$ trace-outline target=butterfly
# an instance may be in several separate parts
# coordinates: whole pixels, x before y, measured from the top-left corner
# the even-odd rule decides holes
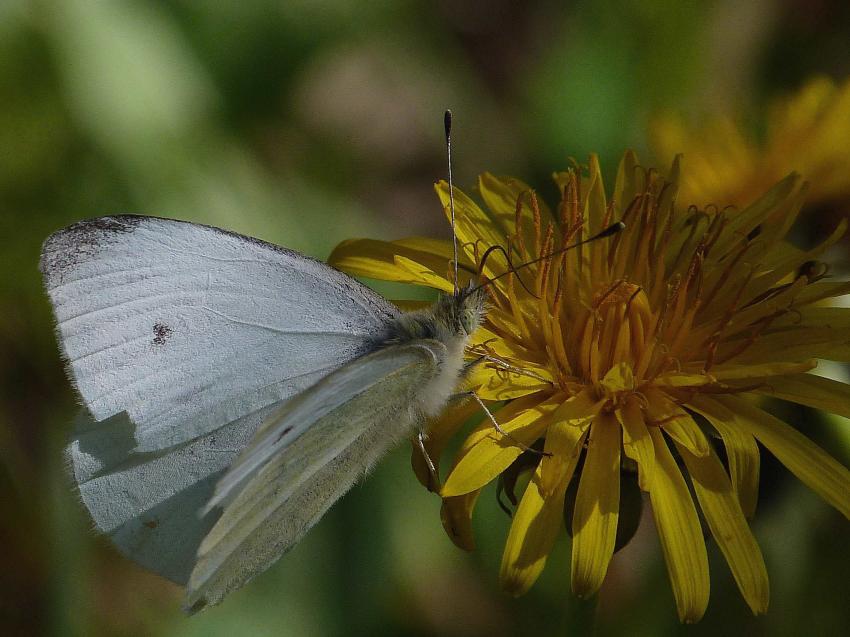
[[[413,436],[435,474],[422,442],[426,421],[442,412],[475,361],[464,361],[470,336],[485,318],[487,291],[474,275],[465,286],[458,286],[458,247],[454,237],[454,289],[423,310],[404,312],[359,282],[319,261],[263,241],[210,226],[147,216],[121,215],[81,221],[51,235],[43,245],[40,267],[56,319],[59,345],[83,406],[66,453],[79,493],[96,526],[122,553],[146,568],[186,587],[185,609],[190,613],[217,603],[271,565],[302,538],[327,510],[396,443]],[[450,113],[445,117],[451,195]],[[618,232],[617,224],[578,244]],[[473,392],[465,392],[477,400],[498,431],[499,424]]]
[[[423,428],[426,418],[440,413],[463,376],[466,341],[484,317],[486,290],[473,284],[441,297],[429,309],[406,313],[345,274],[291,250],[209,226],[152,217],[114,216],[79,222],[50,236],[44,244],[40,266],[57,321],[58,341],[84,408],[66,452],[81,496],[99,531],[108,535],[121,552],[147,568],[187,587],[186,607],[193,610],[215,603],[262,571],[296,543],[389,448]]]

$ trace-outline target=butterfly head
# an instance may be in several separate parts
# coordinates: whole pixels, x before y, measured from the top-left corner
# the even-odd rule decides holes
[[[441,294],[435,308],[435,314],[450,330],[459,336],[469,336],[475,331],[482,321],[486,312],[486,304],[487,294],[486,289],[480,286],[473,280],[466,286],[459,288],[457,292]]]

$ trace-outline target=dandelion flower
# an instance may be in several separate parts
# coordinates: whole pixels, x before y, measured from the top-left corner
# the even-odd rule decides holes
[[[681,182],[680,200],[689,204],[705,205],[711,203],[749,205],[774,183],[793,170],[802,174],[812,185],[807,199],[810,204],[850,199],[850,146],[846,141],[850,136],[850,79],[839,86],[825,76],[812,79],[795,94],[775,101],[767,113],[767,127],[762,141],[745,132],[730,115],[713,117],[700,127],[689,127],[680,117],[670,114],[659,117],[653,124],[652,139],[657,156],[666,161],[682,149],[687,149],[686,160],[688,169]]]
[[[488,247],[499,245],[482,266],[492,302],[485,324],[473,335],[469,358],[491,356],[472,370],[467,383],[493,410],[499,430],[486,418],[465,438],[442,485],[434,484],[423,458],[414,453],[414,467],[422,483],[443,496],[443,523],[455,544],[472,549],[471,516],[481,489],[495,480],[513,489],[518,468],[532,472],[512,518],[499,573],[503,588],[516,595],[526,592],[538,577],[567,516],[572,542],[571,581],[575,594],[592,596],[601,586],[613,554],[626,503],[622,477],[634,476],[651,504],[680,620],[693,623],[703,616],[709,597],[708,559],[699,510],[727,563],[751,611],[765,613],[770,591],[763,557],[746,521],[756,509],[760,443],[803,482],[850,518],[850,472],[806,437],[759,406],[759,397],[771,396],[850,417],[850,386],[810,374],[818,358],[850,362],[850,310],[818,305],[818,301],[850,292],[850,284],[826,279],[818,257],[844,234],[844,221],[823,244],[805,252],[783,241],[800,209],[806,188],[799,176],[789,175],[746,209],[677,207],[678,158],[667,178],[639,166],[636,156],[628,152],[621,161],[613,193],[607,198],[597,159],[591,156],[588,175],[575,168],[554,175],[562,200],[552,210],[523,182],[484,174],[477,184],[484,208],[455,188],[456,232],[462,247],[461,272],[476,272]],[[331,257],[333,265],[357,275],[452,290],[451,242],[417,238],[396,241],[352,240],[339,245]],[[470,400],[431,424],[426,448],[434,463],[478,406]],[[620,220],[627,226],[621,233],[562,252],[558,251]],[[448,206],[448,186],[441,182],[436,189],[444,207]]]

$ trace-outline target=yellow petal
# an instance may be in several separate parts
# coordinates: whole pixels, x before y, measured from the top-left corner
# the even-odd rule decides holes
[[[797,251],[784,249],[774,251],[774,258],[764,260],[764,266],[770,270],[760,277],[753,279],[748,287],[748,293],[758,294],[769,289],[788,274],[797,272],[802,265],[811,261],[815,261],[821,257],[823,253],[843,238],[847,231],[848,223],[847,219],[841,219],[829,237],[814,248],[807,251]]]
[[[522,419],[517,421],[518,416],[535,409],[543,402],[538,396],[529,396],[511,401],[496,411],[499,405],[490,405],[489,408],[499,423],[523,423]],[[482,440],[493,435],[494,429],[491,421],[487,418],[482,418],[480,423],[464,440],[457,456],[455,464],[465,454]],[[558,394],[561,400],[565,399],[562,394]],[[469,402],[476,403],[471,398]]]
[[[839,415],[850,418],[850,385],[830,379],[810,374],[801,374],[767,379],[765,385],[755,390],[759,393],[830,412]]]
[[[613,202],[620,213],[632,201],[637,194],[636,178],[635,177],[639,163],[636,154],[631,150],[627,150],[622,157],[618,168],[613,197]]]
[[[580,597],[587,597],[597,592],[605,576],[615,545],[619,508],[620,466],[620,426],[612,416],[600,415],[591,426],[587,453],[578,488],[573,518],[573,537],[571,570],[573,591]]]
[[[449,475],[441,492],[442,497],[456,496],[479,489],[496,477],[510,465],[523,451],[522,445],[530,445],[544,433],[551,419],[551,414],[564,398],[559,395],[542,403],[536,404],[522,411],[509,420],[502,421],[502,412],[513,407],[513,403],[499,412],[495,416],[501,427],[510,437],[501,435],[486,418],[479,427],[467,440],[459,455],[457,463]]]
[[[446,292],[453,292],[454,288],[454,283],[443,276],[438,275],[433,271],[417,262],[400,255],[396,255],[394,259],[398,279],[390,279],[402,282],[428,286]],[[403,279],[406,273],[407,279]]]
[[[467,387],[475,391],[478,396],[485,400],[501,401],[510,400],[533,393],[551,390],[553,386],[550,373],[546,368],[529,363],[522,363],[516,367],[526,374],[508,369],[496,363],[485,361],[476,364],[466,376]],[[538,378],[529,374],[535,374]]]
[[[788,284],[775,288],[768,286],[745,293],[744,298],[751,300],[746,306],[737,311],[725,330],[726,336],[730,337],[743,330],[748,336],[752,329],[762,321],[782,313],[792,306],[795,300],[809,282],[803,278],[799,278]],[[728,284],[712,303],[714,312],[709,312],[703,319],[707,325],[723,316],[724,308],[733,303],[736,295],[736,286]],[[783,246],[783,250],[795,250],[789,246]]]
[[[716,400],[735,413],[739,422],[768,449],[783,464],[805,484],[838,510],[846,517],[850,518],[850,471],[803,435],[787,424],[740,398],[733,396],[718,396]]]
[[[706,549],[699,520],[689,490],[660,430],[653,428],[649,430],[654,442],[656,463],[650,494],[653,511],[677,607],[679,617],[682,622],[691,623],[698,621],[704,613],[708,602],[710,584]]]
[[[766,612],[769,600],[769,586],[767,573],[761,551],[749,527],[721,462],[713,452],[703,457],[694,456],[686,447],[677,445],[691,477],[694,489],[708,525],[724,556],[743,596],[754,614],[762,614]]]
[[[719,258],[724,256],[738,245],[741,237],[744,237],[768,218],[791,196],[793,192],[801,187],[802,181],[800,175],[793,173],[783,179],[774,186],[757,201],[731,217],[728,224],[712,249],[712,254]]]
[[[497,356],[524,368],[529,363],[534,366],[534,371],[546,376],[551,379],[552,375],[548,367],[549,360],[546,352],[534,351],[524,347],[511,338],[506,338],[485,327],[480,327],[470,336],[469,348],[472,353],[487,353]]]
[[[608,210],[602,175],[598,157],[594,152],[589,158],[589,164],[588,168],[590,184],[586,197],[584,215],[591,233],[595,233],[602,230],[604,221]]]
[[[660,375],[652,382],[656,385],[663,387],[678,387],[701,386],[714,382],[712,377],[703,373],[693,373],[672,372]]]
[[[641,490],[648,491],[655,462],[654,457],[654,446],[645,422],[638,399],[632,395],[622,408],[616,410],[616,416],[623,429],[623,448],[627,456],[636,461],[638,465],[638,482]]]
[[[606,373],[600,384],[611,393],[615,393],[623,391],[630,391],[634,389],[636,384],[632,368],[627,362],[621,362],[611,367]]]
[[[745,516],[750,518],[754,516],[758,500],[760,465],[760,453],[754,437],[739,424],[735,414],[721,404],[709,398],[697,394],[687,403],[687,407],[705,417],[719,434],[724,444],[729,464],[733,489],[737,493]]]
[[[516,596],[524,594],[534,583],[543,569],[548,555],[552,548],[563,523],[564,497],[568,480],[563,481],[553,492],[544,497],[539,487],[541,471],[539,466],[527,487],[513,518],[503,554],[500,572],[501,585],[508,592]]]
[[[801,327],[824,327],[850,330],[850,308],[839,307],[809,306],[800,309],[796,312],[790,312],[775,319],[771,324],[771,329],[797,329]]]
[[[477,490],[460,496],[444,498],[441,510],[441,520],[447,534],[454,544],[460,548],[469,551],[473,551],[475,547],[474,537],[471,522],[473,510],[481,490]]]
[[[533,214],[530,195],[532,190],[528,185],[517,179],[509,177],[498,177],[490,173],[484,173],[479,177],[478,186],[483,200],[488,208],[493,221],[507,237],[519,231],[523,232],[523,240],[528,249],[535,249],[536,241],[534,230]],[[541,216],[542,227],[545,229],[546,224],[554,220],[547,205],[541,198],[537,198],[537,206]],[[521,204],[521,228],[516,228],[516,207],[518,199]]]
[[[850,293],[850,282],[844,281],[837,282],[823,281],[819,281],[809,284],[801,291],[795,299],[795,306],[798,307],[825,299],[844,295]]]
[[[804,361],[787,363],[783,362],[778,362],[746,365],[730,363],[715,367],[710,370],[711,375],[718,381],[728,381],[791,374],[800,374],[815,368],[818,363],[814,360],[809,359]]]
[[[419,283],[418,279],[411,281],[409,271],[399,267],[395,260],[398,255],[423,266],[428,272],[447,273],[449,263],[444,257],[419,249],[425,247],[416,239],[408,239],[401,242],[391,242],[368,239],[352,239],[340,242],[328,258],[328,263],[334,267],[350,274],[383,280],[398,281],[405,283]]]
[[[548,496],[563,482],[571,478],[581,451],[581,442],[587,429],[587,425],[598,413],[605,401],[594,401],[592,390],[586,389],[559,406],[552,415],[550,427],[547,431],[544,450],[547,454],[540,460],[541,474],[540,487],[544,495]]]
[[[697,456],[703,456],[709,453],[710,449],[708,440],[687,412],[674,402],[665,393],[648,386],[643,392],[647,400],[646,413],[646,421],[648,425],[661,427],[673,440],[684,446]]]
[[[850,362],[850,331],[826,327],[815,327],[780,331],[763,335],[733,360],[738,364],[748,363],[761,364],[775,362],[803,361],[818,358],[842,362]],[[725,342],[719,349],[718,357],[722,358],[728,352],[735,352],[746,339]]]
[[[506,337],[508,339],[517,341],[525,339],[523,327],[518,325],[515,317],[512,312],[507,312],[495,307],[488,309],[487,318],[487,322],[490,327]]]
[[[448,260],[453,259],[453,251],[452,242],[447,239],[436,239],[428,237],[409,237],[392,241],[393,245],[423,253],[430,255],[434,255],[442,260],[442,262],[447,264]],[[466,265],[472,265],[471,261]],[[435,264],[440,262],[434,261]],[[436,266],[434,269],[439,270]]]
[[[692,418],[688,417],[685,419],[678,419],[667,422],[662,427],[663,431],[674,441],[688,449],[695,455],[700,456],[704,456],[709,454],[711,448],[707,438]]]
[[[477,204],[458,188],[453,188],[456,219],[456,234],[467,256],[471,258],[474,254],[473,246],[479,245],[479,254],[491,246],[498,245],[507,246],[506,235]],[[487,267],[484,271],[486,275],[491,277],[508,270],[508,264],[503,255],[497,251],[488,260]],[[441,201],[447,218],[450,219],[449,194],[448,184],[443,180],[435,184],[435,189]]]

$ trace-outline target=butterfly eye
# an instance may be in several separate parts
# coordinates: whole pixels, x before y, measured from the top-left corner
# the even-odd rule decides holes
[[[476,312],[471,308],[466,307],[461,311],[460,318],[461,325],[466,334],[471,334],[478,326],[478,317]]]

